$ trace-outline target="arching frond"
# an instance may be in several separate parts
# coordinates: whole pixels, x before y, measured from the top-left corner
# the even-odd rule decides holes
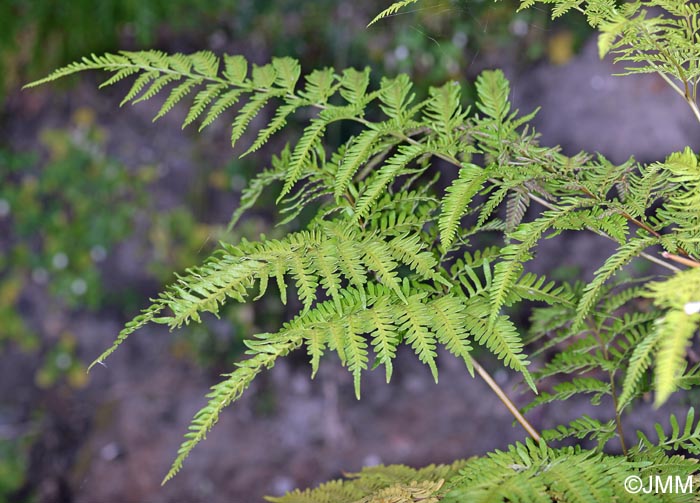
[[[414,4],[420,0],[401,0],[393,3],[387,8],[381,12],[370,22],[368,26],[370,26],[382,19],[395,14],[400,10],[405,7],[409,5]]]

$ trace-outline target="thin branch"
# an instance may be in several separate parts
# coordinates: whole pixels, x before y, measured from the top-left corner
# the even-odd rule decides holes
[[[527,421],[504,391],[491,376],[476,360],[472,358],[473,365],[476,371],[506,407],[516,420],[536,442],[540,442],[542,438],[538,431]]]
[[[665,251],[661,253],[663,257],[673,261],[690,267],[699,268],[700,266],[700,262],[699,262],[680,256]]]

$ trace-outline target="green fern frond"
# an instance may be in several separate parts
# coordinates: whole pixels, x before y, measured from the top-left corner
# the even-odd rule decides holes
[[[639,256],[640,252],[659,241],[656,237],[652,236],[633,238],[618,248],[595,273],[595,277],[586,287],[578,305],[576,315],[572,323],[572,330],[576,331],[581,329],[587,316],[590,314],[598,300],[603,286],[611,278],[618,273],[621,268],[632,260]]]
[[[386,161],[373,177],[368,180],[367,185],[357,201],[355,209],[355,217],[360,218],[368,216],[374,203],[378,200],[385,190],[406,167],[412,161],[422,155],[430,152],[430,147],[422,144],[416,145],[405,145],[399,146],[397,153]]]
[[[396,272],[397,266],[393,259],[391,251],[387,244],[380,240],[372,239],[360,243],[360,249],[363,254],[363,260],[371,269],[377,273],[380,281],[391,289],[400,298],[406,303],[407,300],[402,290]]]
[[[160,298],[156,300],[152,300],[153,303],[132,320],[126,324],[124,328],[119,333],[113,344],[92,362],[88,368],[88,371],[97,364],[103,364],[104,360],[108,357],[133,333],[151,322],[162,323],[166,320],[156,317],[162,312],[166,305],[164,299]]]
[[[353,378],[356,398],[360,400],[360,381],[362,372],[368,368],[368,358],[367,343],[365,339],[361,334],[362,330],[361,327],[357,327],[353,318],[349,318],[345,324],[345,332],[343,353],[345,356],[346,364],[349,371],[353,374]]]
[[[536,374],[539,380],[559,374],[567,374],[584,373],[599,368],[606,371],[615,371],[616,367],[601,356],[580,351],[576,348],[573,349],[569,348],[559,353],[541,369]]]
[[[458,178],[447,188],[445,197],[442,200],[441,214],[438,223],[440,229],[441,237],[444,247],[448,249],[451,245],[455,238],[456,232],[460,219],[463,217],[473,198],[482,188],[489,175],[489,171],[470,163],[465,163],[460,169]]]
[[[634,395],[639,384],[645,373],[652,363],[652,358],[658,348],[660,337],[663,333],[659,330],[653,330],[641,341],[637,344],[633,351],[626,371],[621,393],[618,400],[618,410],[623,410]]]
[[[484,71],[476,80],[476,87],[478,98],[476,106],[483,113],[487,116],[502,123],[508,115],[510,110],[509,93],[510,95],[510,84],[501,70]]]
[[[470,354],[472,347],[468,339],[469,333],[466,327],[466,306],[460,302],[456,297],[450,296],[442,296],[430,304],[430,308],[432,319],[431,324],[434,328],[438,342],[444,345],[446,349],[454,355],[464,360],[471,375],[474,375],[472,360]]]
[[[403,8],[407,6],[415,3],[420,0],[402,0],[397,2],[392,3],[389,7],[384,10],[377,15],[375,17],[368,25],[368,27],[372,25],[380,20],[393,15]]]
[[[230,232],[245,212],[253,207],[266,188],[276,182],[283,181],[285,174],[285,160],[290,154],[289,148],[285,148],[280,155],[280,157],[273,157],[272,164],[272,169],[266,169],[261,171],[252,179],[248,183],[241,195],[238,207],[233,213],[227,227]]]
[[[392,362],[396,355],[397,347],[400,341],[400,334],[395,330],[394,323],[394,310],[386,298],[380,298],[373,306],[367,316],[369,317],[368,324],[374,328],[371,344],[376,355],[376,365],[384,365],[386,376],[386,382],[389,383],[393,372],[393,364]]]
[[[427,305],[421,302],[421,295],[414,295],[407,299],[406,311],[398,321],[401,325],[401,329],[407,333],[406,343],[411,345],[422,363],[426,364],[431,370],[434,380],[438,382],[438,373],[435,360],[437,356],[436,350],[436,336],[429,328],[432,324],[433,318]]]
[[[377,126],[372,126],[353,139],[346,151],[343,161],[336,174],[336,178],[334,188],[334,195],[336,199],[340,198],[350,183],[353,177],[361,165],[367,161],[377,151],[377,147],[385,133]]]
[[[584,415],[574,420],[568,426],[561,425],[553,429],[543,431],[542,436],[548,442],[563,440],[571,438],[583,439],[588,438],[598,441],[597,450],[600,453],[608,442],[617,435],[615,421],[612,419],[604,423],[591,417]]]
[[[672,310],[657,322],[658,338],[658,350],[655,363],[655,386],[656,390],[655,403],[656,407],[662,405],[677,388],[676,382],[685,367],[685,357],[687,349],[700,321],[700,314],[693,314],[689,315],[683,311]]]
[[[438,88],[432,87],[429,92],[429,99],[423,111],[425,122],[429,124],[432,130],[442,137],[446,143],[457,144],[453,141],[453,135],[465,122],[468,114],[468,110],[463,110],[460,103],[461,95],[461,86],[455,81],[449,82]]]
[[[494,271],[494,277],[490,291],[491,312],[490,319],[492,323],[499,314],[501,309],[506,303],[514,286],[523,272],[523,264],[533,257],[531,250],[545,234],[555,226],[556,222],[575,210],[579,204],[574,204],[554,210],[544,212],[541,217],[532,222],[521,224],[518,229],[508,236],[513,240],[521,241],[516,244],[510,244],[501,250],[502,261],[496,264]]]
[[[527,368],[530,363],[523,351],[523,340],[512,322],[506,315],[500,315],[494,320],[490,320],[490,311],[487,299],[483,296],[471,297],[466,303],[467,307],[466,327],[476,341],[486,347],[507,366],[520,373],[532,390],[536,391],[535,383]]]
[[[663,426],[658,423],[655,424],[655,430],[657,434],[658,440],[654,443],[642,432],[637,432],[640,443],[640,449],[644,449],[653,450],[659,448],[665,451],[677,451],[684,450],[692,454],[696,455],[700,454],[700,422],[695,422],[695,410],[691,406],[686,414],[684,426],[681,428],[678,420],[674,413],[670,415],[671,434],[667,435],[664,430]]]
[[[301,345],[301,336],[291,325],[277,335],[262,334],[254,343],[249,343],[251,357],[237,364],[237,369],[232,373],[225,375],[226,379],[214,386],[207,396],[209,403],[195,415],[176,458],[164,480],[163,484],[174,477],[181,468],[184,461],[196,445],[205,438],[207,434],[218,420],[221,411],[231,403],[239,398],[255,377],[259,373],[265,368],[271,368],[277,359],[284,356]]]
[[[507,233],[513,232],[517,227],[522,222],[530,202],[530,198],[528,192],[522,188],[515,188],[510,194],[507,201],[506,212],[506,218],[505,220]]]
[[[547,282],[546,276],[538,276],[532,273],[526,273],[518,279],[511,289],[510,294],[506,300],[505,305],[509,306],[522,300],[528,300],[538,302],[544,302],[551,306],[563,305],[570,308],[575,307],[573,293],[563,285],[558,285],[553,281]]]
[[[577,394],[592,394],[591,401],[592,405],[598,405],[602,397],[611,393],[611,384],[598,379],[589,377],[573,378],[570,382],[565,382],[555,385],[553,389],[554,393],[542,392],[530,402],[527,406],[522,409],[523,413],[541,405],[551,403],[555,401],[565,401]]]
[[[440,276],[433,267],[438,265],[417,240],[407,235],[396,237],[387,241],[377,237],[368,237],[360,241],[346,227],[335,225],[327,228],[325,232],[315,231],[290,234],[283,240],[264,240],[256,243],[244,242],[237,246],[226,245],[203,265],[189,270],[161,295],[149,310],[129,324],[112,347],[99,360],[109,355],[130,333],[151,321],[166,323],[175,328],[192,321],[199,322],[202,312],[218,313],[220,306],[229,298],[244,302],[249,296],[249,290],[259,281],[261,297],[270,278],[274,278],[279,288],[282,301],[286,302],[286,275],[290,275],[295,281],[300,298],[307,312],[316,300],[318,287],[337,302],[341,289],[342,279],[362,290],[368,273],[372,272],[403,301],[407,301],[400,284],[398,269],[400,265],[405,265],[425,280],[434,280]],[[164,309],[169,309],[172,314],[155,319]]]
[[[381,80],[379,93],[380,107],[389,119],[393,120],[395,124],[403,128],[410,126],[410,120],[419,109],[420,105],[412,107],[410,106],[415,99],[415,94],[412,90],[413,85],[409,78],[406,74],[400,74],[396,78],[390,79],[385,77]]]
[[[529,441],[525,445],[518,443],[512,446],[505,452],[498,450],[483,457],[469,460],[458,476],[447,481],[447,494],[440,502],[451,503],[470,501],[505,503],[510,501],[519,503],[564,501],[573,503],[615,501],[620,494],[627,494],[622,484],[630,474],[643,474],[641,470],[653,463],[646,458],[631,462],[623,456],[611,456],[575,448],[555,449]],[[624,501],[657,502],[657,495],[640,493],[626,496]],[[669,463],[670,458],[662,455],[655,458],[664,469],[664,473],[672,473],[672,468],[662,463]],[[681,464],[687,470],[693,463],[689,461]]]

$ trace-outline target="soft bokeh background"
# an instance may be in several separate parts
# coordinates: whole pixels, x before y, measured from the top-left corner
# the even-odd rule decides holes
[[[195,450],[181,474],[161,489],[160,483],[192,415],[202,406],[207,389],[242,353],[241,337],[274,329],[294,313],[273,299],[227,308],[223,317],[170,334],[158,327],[144,328],[106,363],[86,375],[86,367],[112,340],[123,324],[182,269],[203,259],[219,241],[280,234],[272,193],[229,234],[224,230],[247,178],[268,165],[271,155],[299,132],[297,125],[255,155],[240,160],[230,146],[226,118],[201,134],[180,127],[186,111],[182,106],[152,125],[162,99],[119,109],[124,85],[98,92],[99,76],[87,75],[23,92],[20,85],[41,77],[58,66],[94,52],[147,48],[187,52],[202,50],[242,54],[260,65],[274,55],[299,57],[306,72],[319,66],[372,66],[375,76],[410,72],[421,91],[452,78],[466,85],[484,68],[503,67],[511,80],[515,105],[527,112],[542,104],[536,123],[546,145],[562,144],[565,152],[598,151],[620,163],[633,154],[641,161],[659,160],[672,150],[698,144],[691,115],[655,75],[620,79],[609,76],[619,69],[597,57],[592,35],[576,16],[552,24],[542,9],[515,13],[517,1],[460,0],[424,2],[367,29],[366,25],[384,5],[372,1],[294,0],[107,0],[103,1],[2,0],[0,8],[0,502],[247,502],[320,482],[375,463],[404,463],[416,466],[484,453],[524,436],[483,383],[471,379],[459,362],[443,355],[439,386],[410,354],[400,357],[394,381],[387,386],[379,374],[365,378],[362,402],[355,402],[350,375],[330,360],[313,382],[303,355],[295,355],[258,380],[244,398],[225,413],[207,441]],[[593,272],[609,250],[592,239],[559,241],[539,266],[554,278]],[[533,412],[530,419],[540,427],[549,427],[587,409],[586,402],[570,408]],[[495,370],[497,379],[511,392],[518,383],[506,372]]]

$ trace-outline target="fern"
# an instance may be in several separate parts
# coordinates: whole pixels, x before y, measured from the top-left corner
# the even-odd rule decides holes
[[[655,449],[660,448],[666,451],[673,450],[677,451],[682,449],[696,455],[700,454],[700,424],[696,424],[695,419],[695,411],[692,406],[688,411],[685,420],[685,424],[682,429],[675,415],[670,416],[671,433],[670,436],[665,433],[663,427],[657,423],[655,427],[658,438],[658,442],[651,442],[646,435],[640,432],[638,434],[640,441],[640,447],[643,449]]]
[[[285,332],[280,333],[277,337],[262,336],[259,340],[249,342],[251,358],[237,364],[238,368],[233,372],[226,375],[226,379],[213,387],[211,392],[207,396],[208,404],[195,415],[171,468],[162,483],[164,483],[174,477],[181,468],[184,461],[195,446],[202,440],[217,421],[222,410],[235,400],[239,398],[255,377],[259,373],[265,368],[271,368],[274,364],[276,359],[283,356],[300,345],[301,340],[291,327]]]
[[[465,164],[460,170],[458,179],[447,189],[447,193],[443,200],[442,212],[439,221],[439,225],[444,247],[449,248],[453,242],[460,219],[463,217],[473,198],[481,189],[488,176],[487,171],[473,164]]]
[[[398,11],[407,6],[415,3],[420,0],[400,0],[402,1],[395,2],[387,8],[378,14],[369,24],[370,26],[380,20],[392,15],[396,14]]]
[[[102,86],[133,80],[122,103],[138,103],[159,95],[165,97],[154,120],[179,107],[187,109],[183,127],[198,123],[200,130],[219,120],[229,121],[232,146],[248,140],[243,155],[266,155],[273,137],[296,121],[302,132],[250,180],[229,223],[230,230],[267,190],[276,190],[281,226],[294,222],[296,231],[282,230],[282,238],[225,243],[201,265],[187,269],[118,334],[115,343],[95,360],[101,363],[133,333],[152,321],[174,328],[202,321],[205,312],[217,315],[226,302],[253,302],[274,292],[289,309],[291,319],[276,333],[247,338],[248,356],[211,389],[206,406],[196,414],[166,480],[177,474],[191,450],[206,436],[225,407],[237,400],[258,374],[295,349],[307,352],[312,378],[330,352],[350,371],[358,399],[364,373],[381,365],[389,382],[400,345],[406,345],[437,381],[441,347],[464,362],[470,374],[482,377],[533,439],[451,466],[415,470],[404,467],[369,468],[348,480],[270,500],[279,502],[480,501],[488,502],[613,501],[624,493],[623,480],[630,474],[692,474],[698,466],[674,451],[700,452],[694,409],[689,409],[683,429],[672,415],[670,435],[657,427],[657,442],[640,433],[638,446],[627,445],[622,416],[646,393],[655,391],[655,405],[661,405],[678,389],[691,389],[700,384],[699,366],[689,368],[686,354],[700,322],[700,194],[698,154],[689,148],[668,155],[663,162],[642,165],[631,158],[618,166],[598,154],[563,155],[558,147],[542,146],[530,122],[536,112],[521,114],[510,105],[510,84],[500,70],[483,71],[475,80],[476,98],[468,104],[461,84],[452,81],[422,93],[406,74],[372,79],[369,69],[322,69],[303,74],[298,60],[274,57],[266,66],[250,65],[244,57],[199,52],[189,55],[146,51],[92,56],[58,70],[29,87],[91,69],[109,74]],[[657,72],[678,92],[700,121],[696,92],[700,73],[697,34],[699,8],[686,2],[647,0],[619,5],[611,0],[539,0],[552,6],[552,17],[579,10],[600,30],[599,49],[630,65],[627,72]],[[554,283],[527,270],[540,242],[566,232],[588,232],[614,241],[617,247],[588,283]],[[473,354],[477,343],[539,393],[523,410],[569,402],[574,395],[588,395],[596,407],[611,409],[609,421],[582,416],[538,434]],[[674,273],[670,277],[625,281],[619,271],[636,259],[646,259]],[[531,310],[529,333],[514,324],[514,310],[525,307]],[[394,2],[371,22],[391,16],[418,0]],[[594,448],[553,447],[558,441],[595,442]],[[343,124],[343,145],[336,146],[328,131]],[[624,456],[605,453],[612,440],[618,441]],[[629,501],[658,501],[654,495],[629,495]],[[537,0],[524,0],[521,7],[535,6]],[[665,250],[659,259],[652,246]]]
[[[641,251],[652,245],[657,239],[653,237],[640,237],[640,238],[632,240],[620,247],[617,252],[607,259],[604,265],[599,268],[595,273],[595,278],[585,289],[582,297],[579,302],[576,317],[573,322],[573,329],[576,330],[582,327],[585,319],[588,315],[599,296],[603,285],[619,271],[621,267],[625,265],[632,259],[637,257]]]

